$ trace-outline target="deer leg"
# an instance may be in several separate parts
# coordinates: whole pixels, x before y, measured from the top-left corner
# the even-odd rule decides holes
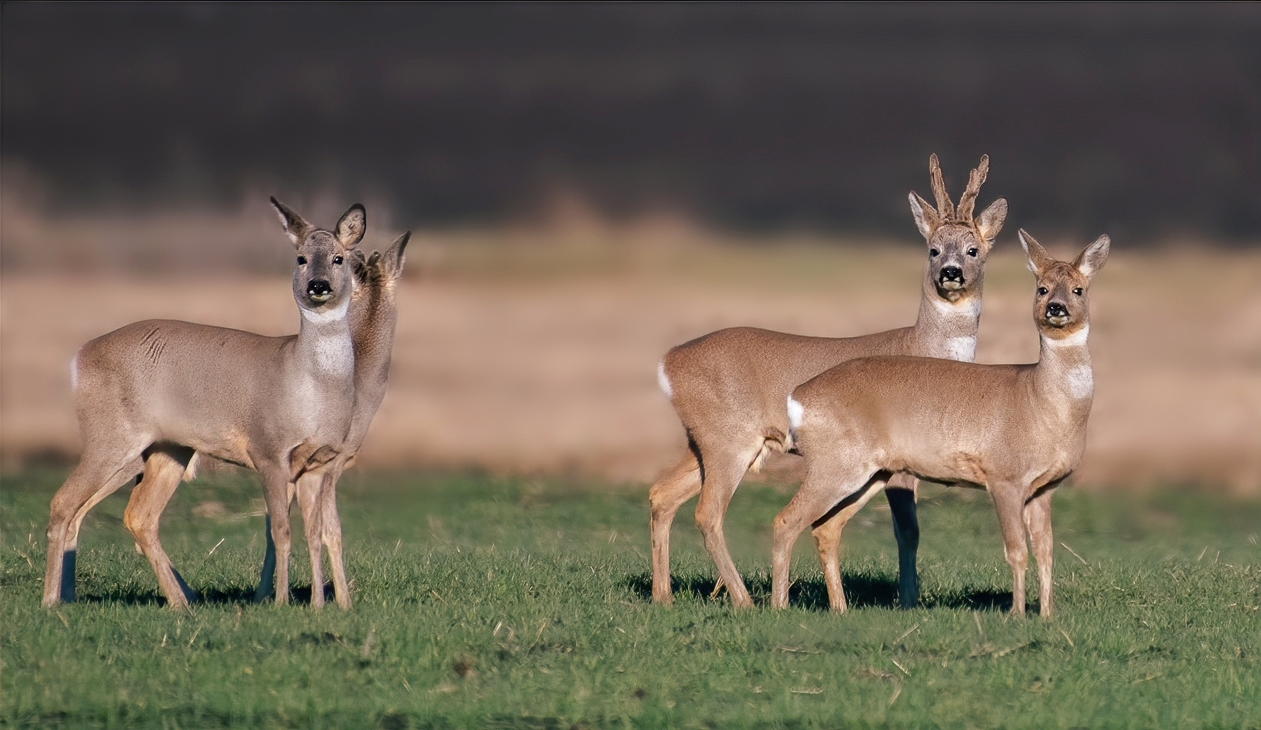
[[[912,609],[918,604],[919,590],[916,560],[919,543],[919,529],[916,510],[916,504],[918,480],[908,474],[900,473],[893,476],[888,483],[885,494],[891,509],[895,537],[897,541],[899,558],[899,604],[902,609]]]
[[[864,466],[843,466],[825,471],[812,469],[792,500],[776,517],[773,523],[772,587],[771,606],[776,609],[788,608],[789,571],[792,549],[798,537],[808,524],[817,523],[838,505],[838,495],[842,501],[863,489],[883,483],[883,479],[872,480],[872,476],[877,470]],[[843,599],[843,590],[839,585],[839,568],[836,577],[838,590]],[[840,528],[835,528],[836,542],[839,543]],[[826,544],[830,555],[836,543]],[[822,523],[825,537],[831,534]],[[830,603],[834,597],[829,593]]]
[[[287,604],[289,596],[288,565],[291,546],[291,539],[289,515],[289,478],[287,465],[283,462],[277,464],[259,463],[259,470],[264,482],[264,494],[268,512],[268,531],[271,542],[270,548],[274,548],[274,599],[277,604]],[[264,570],[265,578],[268,573],[265,560]]]
[[[1004,544],[1005,558],[1012,570],[1012,615],[1024,615],[1026,604],[1026,576],[1028,553],[1023,516],[1024,506],[1022,485],[999,485],[990,489],[995,503]]]
[[[830,607],[833,612],[842,613],[847,612],[847,604],[842,585],[842,580],[839,568],[839,549],[842,533],[845,526],[864,505],[882,489],[874,483],[867,488],[849,496],[836,505],[826,514],[814,523],[813,535],[827,587]]]
[[[197,600],[197,596],[177,573],[160,543],[159,526],[161,515],[180,482],[193,450],[177,447],[170,449],[162,448],[151,451],[146,458],[143,478],[133,491],[124,514],[124,523],[153,568],[161,590],[171,608],[186,608],[191,601]]]
[[[649,493],[650,509],[650,530],[652,546],[652,594],[654,602],[664,605],[672,604],[673,599],[670,576],[669,547],[671,525],[678,510],[685,502],[700,492],[702,488],[700,466],[694,453],[689,450],[686,456],[661,479],[652,486]]]
[[[122,486],[143,468],[140,459],[140,448],[129,449],[119,444],[112,444],[105,447],[90,448],[51,500],[48,538],[47,561],[42,604],[46,608],[75,600],[75,570],[78,532],[87,511]],[[113,458],[109,455],[123,453],[122,458]]]
[[[342,534],[339,516],[336,504],[336,485],[342,472],[344,462],[339,460],[325,475],[320,496],[322,515],[322,540],[328,551],[330,568],[333,578],[335,598],[340,608],[348,610],[351,606],[351,595],[343,564]]]
[[[322,472],[312,473],[308,472],[299,477],[296,486],[296,494],[303,520],[304,533],[310,559],[312,577],[311,588],[311,604],[313,608],[321,608],[324,604],[322,552],[322,540],[323,536],[321,492],[324,484],[324,476]]]
[[[253,600],[254,603],[262,603],[274,593],[275,585],[274,578],[276,563],[276,552],[275,543],[272,536],[272,522],[270,512],[265,517],[265,553],[259,581]]]
[[[741,480],[762,448],[760,440],[754,449],[745,453],[715,450],[704,450],[703,481],[695,517],[696,523],[702,532],[706,547],[717,567],[719,578],[726,587],[735,607],[752,607],[752,600],[728,550],[724,535],[723,522],[729,503]]]
[[[1024,519],[1038,568],[1040,595],[1040,615],[1046,619],[1053,616],[1052,575],[1054,544],[1052,530],[1050,501],[1053,489],[1045,489],[1026,504],[1024,510]]]

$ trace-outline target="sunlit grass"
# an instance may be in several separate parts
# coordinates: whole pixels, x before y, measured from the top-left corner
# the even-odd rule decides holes
[[[982,493],[926,488],[921,500],[923,608],[896,611],[896,562],[887,509],[877,499],[850,525],[843,564],[852,610],[843,616],[830,615],[808,535],[798,545],[792,610],[731,610],[724,595],[711,599],[714,572],[685,508],[676,524],[674,560],[678,602],[668,610],[650,604],[645,489],[454,475],[349,475],[340,497],[356,606],[349,612],[247,604],[262,552],[259,488],[251,479],[220,473],[181,488],[163,522],[165,545],[183,574],[209,600],[182,614],[162,608],[152,573],[120,525],[126,490],[97,507],[86,524],[79,551],[79,603],[48,612],[39,607],[48,501],[64,473],[29,472],[4,476],[0,500],[0,723],[16,726],[80,726],[683,727],[831,727],[861,725],[973,727],[1261,727],[1261,504],[1213,498],[1173,489],[1145,496],[1093,495],[1064,489],[1055,499],[1057,620],[1006,617],[1009,577],[989,500]],[[749,484],[735,496],[728,521],[728,536],[759,604],[766,605],[770,519],[788,498],[781,490]],[[300,544],[294,567],[300,597],[310,593]]]

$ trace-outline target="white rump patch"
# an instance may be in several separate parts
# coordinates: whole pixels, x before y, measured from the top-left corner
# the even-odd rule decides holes
[[[973,362],[975,358],[975,354],[977,341],[975,337],[954,337],[947,340],[946,347],[949,359],[964,362]]]
[[[790,395],[787,399],[787,407],[791,429],[795,431],[800,427],[803,421],[804,411],[802,404],[797,401]]]
[[[348,312],[351,297],[347,296],[339,306],[334,309],[323,312],[314,312],[300,306],[299,309],[303,317],[308,321],[314,324],[328,324],[344,319]]]
[[[668,399],[672,399],[672,388],[665,370],[664,360],[659,362],[657,370],[657,378],[659,387]]]
[[[1093,392],[1093,374],[1091,366],[1082,364],[1070,368],[1065,378],[1070,396],[1079,400],[1091,397]]]

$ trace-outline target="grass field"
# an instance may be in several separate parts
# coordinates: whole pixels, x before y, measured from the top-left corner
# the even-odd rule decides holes
[[[793,609],[736,611],[711,594],[714,573],[685,509],[675,528],[675,574],[680,600],[668,610],[650,604],[645,489],[458,475],[349,475],[340,492],[349,566],[357,602],[350,612],[247,603],[263,548],[260,490],[251,479],[221,471],[180,489],[163,521],[166,547],[190,584],[208,598],[186,614],[163,609],[148,563],[136,553],[121,523],[126,490],[101,504],[87,520],[79,551],[79,603],[48,612],[39,608],[48,500],[65,473],[53,470],[6,474],[0,496],[0,726],[579,728],[612,727],[1261,727],[1261,503],[1171,490],[1123,496],[1064,490],[1055,498],[1057,620],[1007,617],[1009,578],[990,501],[981,493],[927,487],[921,499],[923,605],[914,611],[895,611],[895,550],[884,500],[877,500],[850,524],[843,568],[853,611],[831,616],[808,534],[797,544]],[[727,530],[738,562],[763,606],[768,588],[769,523],[788,495],[771,487],[747,484],[734,499]],[[309,596],[304,555],[294,563],[299,598]]]

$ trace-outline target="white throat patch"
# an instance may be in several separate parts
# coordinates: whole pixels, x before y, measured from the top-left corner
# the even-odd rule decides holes
[[[951,337],[946,342],[946,351],[949,359],[964,362],[973,362],[975,359],[976,343],[977,345],[976,337]]]
[[[351,297],[345,297],[342,303],[337,307],[331,310],[324,312],[316,312],[308,310],[300,306],[299,309],[303,317],[308,321],[314,324],[327,324],[335,322],[344,318],[347,314],[349,307]]]
[[[1089,324],[1078,331],[1067,337],[1059,339],[1054,339],[1043,336],[1041,339],[1046,346],[1053,348],[1080,347],[1086,345],[1089,333]]]
[[[980,311],[980,300],[975,297],[970,297],[960,303],[952,303],[934,295],[931,299],[933,306],[939,314],[948,319],[965,318],[973,320],[979,317]]]
[[[1089,398],[1093,395],[1093,375],[1091,366],[1087,364],[1072,366],[1066,374],[1066,383],[1070,396],[1078,400]]]

